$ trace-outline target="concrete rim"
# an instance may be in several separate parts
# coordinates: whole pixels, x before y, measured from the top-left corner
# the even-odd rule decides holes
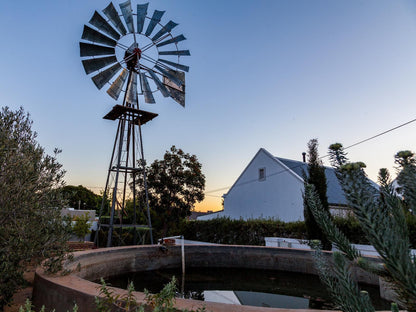
[[[40,268],[36,271],[33,296],[33,302],[38,309],[43,305],[48,309],[54,309],[58,312],[71,311],[75,302],[79,306],[79,312],[95,311],[94,297],[99,296],[99,285],[90,281],[102,277],[143,270],[154,270],[160,268],[166,268],[181,267],[181,256],[180,246],[170,246],[166,251],[162,251],[158,246],[133,246],[97,249],[74,253],[74,260],[64,264],[64,268],[72,271],[68,276],[48,275]],[[187,266],[202,267],[231,267],[280,270],[312,274],[317,274],[313,262],[312,251],[295,249],[270,247],[249,246],[211,245],[185,245],[185,257]],[[249,312],[253,311],[266,312],[323,312],[324,310],[267,308],[205,302],[188,299],[176,299],[176,307],[180,309],[196,309],[205,306],[208,311],[217,312],[234,311]],[[358,269],[355,275],[359,281],[363,281],[370,284],[378,284],[378,278]],[[141,292],[133,292],[137,302],[143,302],[145,295]],[[116,294],[126,294],[125,290],[111,287]]]

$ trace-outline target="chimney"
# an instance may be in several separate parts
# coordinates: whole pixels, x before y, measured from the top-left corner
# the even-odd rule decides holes
[[[303,158],[303,162],[306,162],[306,152],[303,152],[302,154]]]

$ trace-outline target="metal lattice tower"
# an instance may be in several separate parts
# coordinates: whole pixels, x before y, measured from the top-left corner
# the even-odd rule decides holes
[[[96,239],[101,228],[108,228],[107,246],[112,246],[114,230],[126,226],[133,226],[135,235],[134,240],[136,244],[137,227],[149,227],[151,244],[153,244],[151,221],[150,216],[141,126],[158,115],[139,108],[139,99],[143,99],[146,104],[155,104],[154,92],[160,91],[163,96],[172,98],[181,105],[185,107],[185,74],[190,67],[180,64],[180,57],[190,55],[189,50],[179,50],[178,43],[186,39],[183,35],[173,36],[171,32],[178,24],[172,21],[163,25],[160,20],[166,11],[155,10],[151,16],[147,16],[148,4],[138,4],[136,12],[132,10],[131,2],[129,0],[119,4],[121,15],[112,3],[102,10],[104,16],[96,11],[88,23],[84,28],[80,45],[80,54],[86,74],[95,73],[91,78],[99,90],[109,84],[107,92],[116,102],[123,93],[123,101],[121,105],[115,105],[104,118],[118,122],[100,213],[100,219]],[[139,174],[143,179],[147,212],[147,226],[137,224],[138,207],[136,185]],[[133,224],[123,225],[122,218],[128,202],[133,206]],[[110,221],[106,223],[102,222],[102,215],[107,209],[107,202],[109,202]],[[120,221],[118,225],[114,221],[117,216]]]

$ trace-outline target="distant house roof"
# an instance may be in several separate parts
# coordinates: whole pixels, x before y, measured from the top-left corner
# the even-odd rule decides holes
[[[331,204],[337,204],[346,205],[347,203],[344,193],[335,174],[335,170],[330,167],[325,167],[325,172],[327,183],[327,192],[328,202]],[[287,159],[279,157],[274,157],[281,162],[296,174],[297,174],[302,180],[305,172],[308,177],[308,164],[304,162]]]
[[[206,215],[210,213],[206,212],[201,212],[195,211],[191,211],[191,215],[188,218],[188,220],[195,220],[200,216]],[[212,213],[214,212],[209,212]]]

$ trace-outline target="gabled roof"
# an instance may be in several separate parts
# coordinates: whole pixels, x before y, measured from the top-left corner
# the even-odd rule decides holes
[[[347,203],[344,193],[335,174],[335,170],[330,167],[325,167],[325,172],[327,183],[327,192],[328,202],[331,204],[339,204],[346,205]],[[291,170],[296,173],[299,177],[303,179],[304,172],[308,177],[308,164],[303,162],[277,157],[275,157]]]
[[[276,165],[285,166],[288,172],[301,182],[303,182],[303,172],[307,173],[307,163],[273,156],[273,155],[263,148],[260,148],[259,150],[228,191],[228,192],[222,196],[226,197],[235,186],[238,185],[238,182],[243,175],[247,169],[258,155],[259,153],[263,152],[269,157],[276,162]],[[325,171],[327,182],[327,192],[328,202],[331,204],[346,205],[347,203],[344,193],[341,187],[335,174],[335,170],[330,167],[325,167]],[[286,170],[280,171],[273,174],[274,175],[278,174],[285,171]],[[258,180],[253,180],[254,182]]]

